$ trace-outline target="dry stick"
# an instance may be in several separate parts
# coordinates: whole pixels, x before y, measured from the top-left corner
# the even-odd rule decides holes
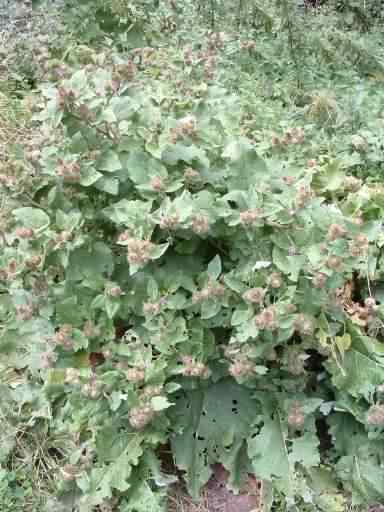
[[[367,275],[366,273],[367,280],[367,284],[370,298],[371,297],[372,297],[371,285],[370,281],[369,270],[369,253],[368,251],[366,263],[367,265]]]
[[[283,12],[285,19],[287,23],[288,34],[288,38],[290,49],[291,56],[295,67],[297,84],[298,88],[301,88],[302,82],[300,75],[300,69],[294,44],[294,40],[293,27],[289,10],[288,4],[288,0],[283,0],[282,4],[283,8]]]

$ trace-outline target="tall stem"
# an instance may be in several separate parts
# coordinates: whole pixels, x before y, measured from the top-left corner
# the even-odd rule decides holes
[[[215,0],[211,0],[210,4],[211,8],[211,29],[214,30],[215,28]]]
[[[288,35],[288,40],[290,49],[291,57],[293,61],[295,69],[296,74],[296,78],[298,89],[302,86],[301,74],[295,46],[294,29],[292,21],[288,4],[288,0],[282,0],[283,16],[285,20],[287,25]]]
[[[241,25],[241,23],[242,19],[241,19],[243,8],[243,0],[239,0],[238,7],[238,13],[237,26],[238,30],[240,29]]]

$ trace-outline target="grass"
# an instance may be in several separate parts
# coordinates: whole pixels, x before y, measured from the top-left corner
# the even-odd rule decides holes
[[[29,124],[30,117],[23,101],[12,96],[12,85],[0,81],[0,160],[6,160],[11,150],[15,145],[25,143],[29,138],[30,129]]]
[[[175,486],[169,496],[168,501],[168,512],[211,512],[209,506],[206,496],[203,495],[198,503],[193,502],[185,490],[182,486]]]
[[[41,508],[47,500],[55,495],[57,490],[57,484],[56,477],[62,464],[62,459],[69,456],[76,447],[69,435],[58,430],[53,432],[50,428],[50,410],[41,402],[40,416],[30,417],[28,405],[15,405],[12,393],[5,393],[0,404],[0,460],[7,460],[0,468],[0,512],[35,512]],[[15,394],[28,392],[28,384],[22,374],[4,369],[0,364],[0,386],[7,385],[13,390]]]

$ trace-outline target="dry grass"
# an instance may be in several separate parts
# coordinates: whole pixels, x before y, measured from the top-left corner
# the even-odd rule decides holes
[[[181,484],[173,486],[168,498],[167,512],[227,512],[227,508],[225,503],[222,503],[222,507],[220,509],[212,505],[209,491],[204,491],[199,502],[195,502],[191,499],[186,490]],[[384,512],[384,505],[380,505],[368,507],[354,506],[350,504],[346,506],[345,512]],[[270,509],[265,509],[261,506],[249,510],[249,512],[266,512]],[[282,512],[286,509],[281,505],[282,508],[278,507],[275,512]],[[242,508],[237,510],[241,512]]]
[[[203,494],[201,498],[198,503],[192,501],[190,497],[183,487],[179,485],[174,486],[168,498],[168,506],[167,508],[168,512],[211,512],[208,501],[207,496]]]
[[[10,50],[10,45],[8,41],[0,39],[0,59],[2,60],[0,66],[0,160],[6,160],[9,154],[10,148],[16,144],[23,145],[29,139],[30,125],[30,114],[27,103],[16,96],[17,84],[11,77],[9,73],[9,66],[12,56],[10,51],[3,51],[6,49]]]
[[[22,144],[31,137],[29,135],[30,130],[29,123],[30,117],[24,104],[21,100],[11,97],[11,87],[9,93],[0,92],[0,160],[6,160],[9,154],[9,151],[11,147],[17,144]],[[2,90],[6,90],[6,86],[4,86]]]
[[[331,123],[335,122],[338,114],[338,105],[336,101],[335,97],[333,93],[329,91],[319,91],[313,95],[309,107],[307,114],[310,118],[319,122],[323,124]]]

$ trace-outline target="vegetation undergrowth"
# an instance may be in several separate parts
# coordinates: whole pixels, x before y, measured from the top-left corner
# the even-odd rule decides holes
[[[10,70],[23,94],[29,130],[1,160],[0,348],[1,368],[0,509],[11,510],[156,512],[169,509],[168,490],[182,478],[192,499],[196,501],[219,463],[228,471],[228,487],[237,492],[250,474],[264,484],[259,510],[341,511],[383,502],[384,344],[383,229],[384,187],[380,184],[383,161],[383,53],[381,28],[367,0],[363,9],[353,1],[329,2],[319,10],[288,0],[272,2],[230,1],[194,2],[67,0],[60,13],[64,26],[55,34],[43,25],[36,47],[14,44]]]

